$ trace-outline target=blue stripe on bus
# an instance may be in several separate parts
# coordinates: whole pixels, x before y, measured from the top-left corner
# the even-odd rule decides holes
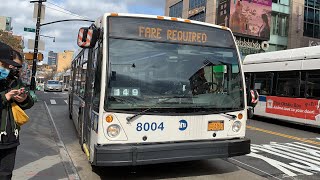
[[[259,101],[264,102],[266,102],[266,96],[259,96]]]

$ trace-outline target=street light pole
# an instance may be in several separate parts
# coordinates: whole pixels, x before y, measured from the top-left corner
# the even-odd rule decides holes
[[[37,62],[38,50],[38,46],[39,38],[40,28],[41,12],[42,2],[46,2],[46,0],[41,0],[37,1],[30,1],[30,3],[33,3],[38,2],[38,6],[37,19],[36,28],[35,43],[34,48],[33,61],[32,70],[31,85],[30,89],[33,90],[35,90],[36,86],[35,76],[36,74]]]
[[[53,42],[55,42],[55,37],[44,35],[38,35],[40,36],[49,38],[53,38]]]

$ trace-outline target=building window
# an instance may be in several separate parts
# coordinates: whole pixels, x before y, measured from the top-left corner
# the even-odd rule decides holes
[[[304,36],[316,38],[320,38],[319,28],[320,22],[320,1],[310,0],[305,0],[304,17]]]
[[[276,13],[278,14],[273,13],[271,19],[271,33],[272,35],[276,35],[286,37],[288,36],[288,22],[289,16],[284,14]]]
[[[181,1],[173,5],[169,8],[169,16],[172,17],[177,17],[181,18],[182,16],[183,5],[183,1]]]
[[[189,10],[196,9],[194,8],[202,7],[202,6],[206,7],[206,0],[189,0]]]
[[[278,4],[285,5],[289,6],[289,1],[291,0],[272,0],[272,2]]]
[[[197,8],[202,7],[206,8],[206,0],[189,0],[189,11],[194,9]],[[205,22],[206,16],[206,11],[202,11],[189,17],[188,19],[193,20]]]
[[[286,50],[287,48],[287,46],[280,45],[276,44],[269,44],[269,48],[268,48],[267,52],[277,51],[282,50]]]
[[[188,18],[188,19],[193,20],[205,22],[205,12],[200,12],[202,13],[199,13]]]

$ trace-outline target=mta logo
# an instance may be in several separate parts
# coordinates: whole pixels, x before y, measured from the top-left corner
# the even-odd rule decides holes
[[[183,131],[187,129],[188,125],[187,121],[185,120],[180,120],[179,123],[180,123],[179,128],[180,131]]]

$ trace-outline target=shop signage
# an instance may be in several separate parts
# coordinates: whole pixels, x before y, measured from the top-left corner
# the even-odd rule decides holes
[[[205,6],[200,6],[202,7],[195,8],[191,10],[188,11],[188,17],[190,17],[199,13],[205,11]]]

